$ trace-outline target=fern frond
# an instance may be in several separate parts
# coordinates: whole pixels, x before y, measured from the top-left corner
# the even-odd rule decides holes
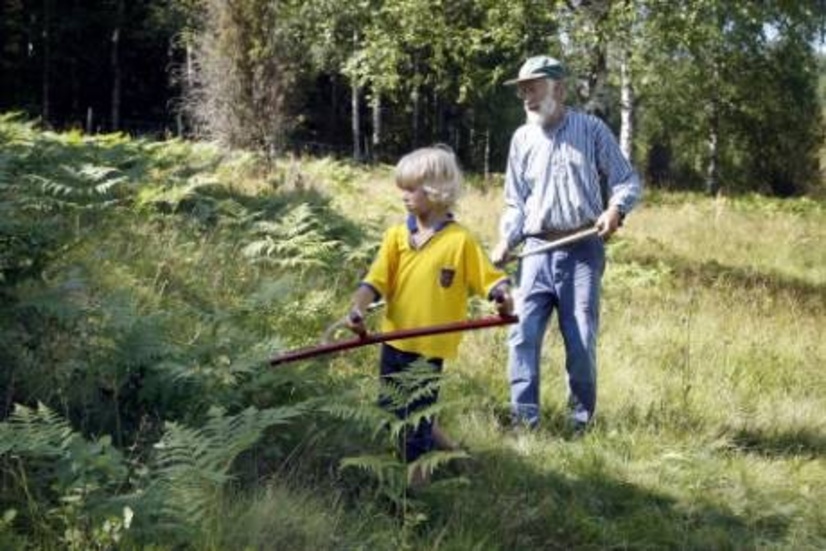
[[[44,404],[39,403],[36,409],[17,404],[7,422],[0,423],[0,454],[12,453],[22,455],[36,457],[52,457],[62,455],[69,443],[76,435],[66,420]]]
[[[446,408],[444,404],[438,402],[425,408],[422,408],[415,411],[409,412],[405,419],[399,419],[393,416],[393,421],[388,424],[389,431],[392,436],[396,437],[400,435],[406,430],[408,430],[412,427],[416,427],[424,419],[433,417]]]
[[[433,474],[437,469],[454,460],[459,459],[466,459],[470,456],[464,451],[431,451],[420,456],[414,461],[408,464],[406,473],[408,484],[412,481],[413,476],[417,470],[419,470],[429,476]]]
[[[39,174],[28,174],[27,180],[38,185],[43,195],[50,198],[59,205],[74,207],[98,208],[108,206],[114,201],[116,187],[128,181],[128,177],[124,175],[117,168],[106,166],[100,166],[86,163],[76,166],[63,164],[59,166],[59,174],[55,176],[46,176]]]
[[[200,428],[191,428],[175,423],[168,423],[161,441],[156,444],[155,478],[150,490],[160,503],[160,514],[172,522],[184,525],[197,525],[211,509],[224,484],[232,478],[229,469],[238,455],[255,444],[267,428],[284,424],[306,412],[306,406],[299,405],[274,409],[261,410],[251,407],[235,415],[227,415],[220,408],[213,408],[205,425]]]
[[[332,254],[340,249],[341,241],[327,237],[320,227],[319,216],[312,207],[303,202],[276,222],[268,221],[258,221],[253,228],[253,233],[259,237],[247,244],[241,252],[253,262],[264,262],[286,269],[297,269],[329,266]]]
[[[376,478],[379,483],[384,486],[398,484],[400,477],[404,471],[405,465],[391,454],[383,455],[369,455],[349,457],[343,459],[340,463],[340,469],[355,468],[366,472]]]
[[[354,404],[335,401],[320,406],[320,411],[327,413],[339,419],[346,421],[353,421],[365,426],[378,427],[377,431],[390,424],[397,421],[397,418],[391,413],[377,406],[370,404],[371,405]]]
[[[216,179],[200,175],[196,175],[183,179],[178,179],[181,185],[169,185],[168,180],[176,181],[174,177],[168,178],[167,182],[160,186],[145,186],[138,192],[137,199],[137,203],[142,206],[163,204],[168,205],[172,210],[176,210],[183,201],[191,199],[198,196],[198,191],[202,188],[214,185],[218,183]]]

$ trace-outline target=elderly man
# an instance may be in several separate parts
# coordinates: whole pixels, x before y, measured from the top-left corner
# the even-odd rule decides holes
[[[512,420],[533,429],[540,420],[540,355],[543,338],[550,317],[555,309],[566,355],[569,419],[572,430],[582,432],[592,421],[596,407],[596,354],[601,279],[605,264],[604,240],[611,236],[640,198],[641,188],[639,177],[621,151],[611,130],[598,118],[568,108],[564,105],[566,68],[557,60],[546,55],[528,58],[516,78],[504,84],[516,86],[518,96],[523,102],[527,120],[513,135],[509,153],[504,194],[505,205],[500,225],[501,239],[492,252],[492,260],[499,265],[509,261],[515,248],[522,243],[525,252],[587,228],[596,227],[598,234],[548,252],[522,256],[519,272],[519,289],[516,306],[520,321],[509,333],[509,367]]]

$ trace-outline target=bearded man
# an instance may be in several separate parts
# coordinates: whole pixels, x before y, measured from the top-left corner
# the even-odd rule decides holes
[[[597,395],[596,356],[599,315],[600,284],[605,265],[604,241],[613,234],[640,199],[641,187],[639,176],[622,153],[611,130],[598,118],[566,107],[565,67],[553,57],[537,56],[525,60],[517,78],[504,83],[517,86],[517,95],[523,102],[527,120],[513,135],[510,146],[504,192],[504,209],[500,224],[500,240],[491,254],[493,262],[500,266],[512,259],[514,250],[521,244],[525,252],[587,228],[597,228],[597,233],[586,239],[546,252],[521,256],[515,312],[521,320],[509,332],[509,371],[511,394],[511,423],[535,429],[540,421],[540,360],[542,341],[551,315],[556,311],[565,351],[568,388],[568,424],[576,434],[581,434],[593,422]]]

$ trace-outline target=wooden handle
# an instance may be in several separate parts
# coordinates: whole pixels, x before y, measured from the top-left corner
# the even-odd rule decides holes
[[[545,252],[570,244],[583,240],[589,237],[598,235],[600,229],[593,227],[581,231],[564,237],[533,249],[519,253],[514,257],[520,259],[529,256]]]
[[[317,346],[303,348],[288,352],[274,357],[269,360],[270,365],[274,366],[299,360],[373,344],[402,339],[444,333],[470,330],[516,323],[518,320],[518,316],[492,316],[484,318],[411,329],[407,329],[366,335],[331,343],[322,344]]]

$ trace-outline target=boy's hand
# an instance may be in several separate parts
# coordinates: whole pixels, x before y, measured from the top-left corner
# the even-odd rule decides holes
[[[365,316],[359,309],[354,307],[350,311],[346,317],[346,327],[355,333],[362,337],[366,336]]]
[[[494,302],[495,300],[497,310],[500,316],[509,316],[513,314],[514,304],[512,296],[509,289],[499,289],[494,296]]]

